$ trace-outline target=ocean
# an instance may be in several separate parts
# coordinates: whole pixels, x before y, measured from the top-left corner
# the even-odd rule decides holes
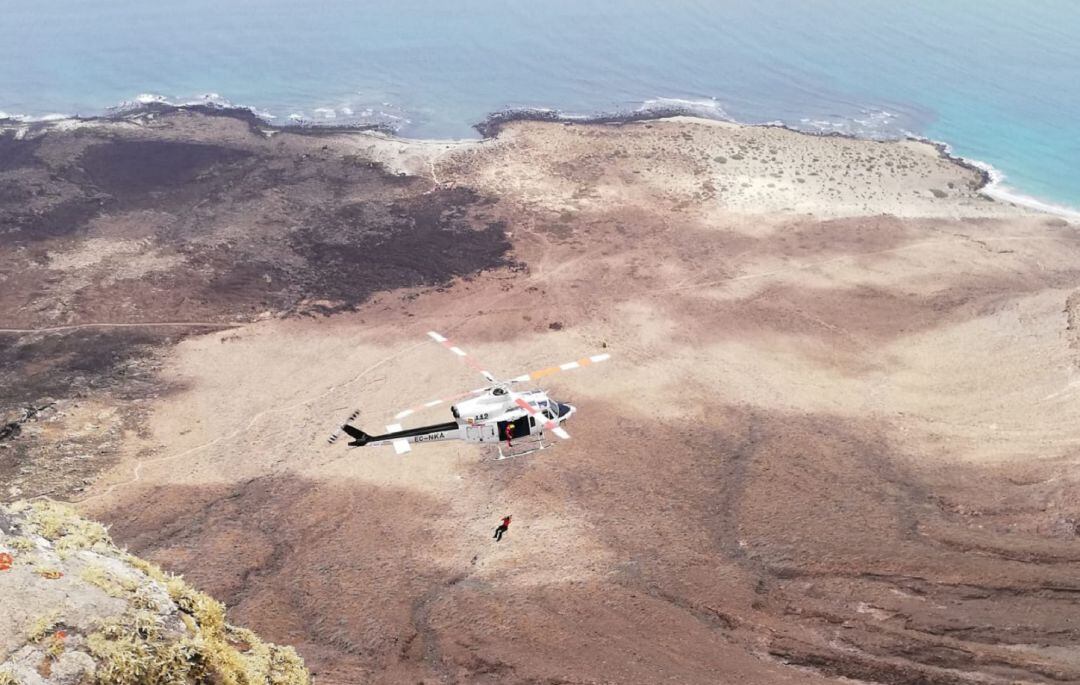
[[[882,138],[918,135],[947,143],[956,154],[994,167],[1001,192],[1080,209],[1080,3],[1070,0],[806,0],[704,1],[490,0],[363,2],[355,0],[248,0],[153,2],[142,0],[52,0],[46,3],[5,2],[0,8],[0,116],[98,115],[127,102],[157,98],[175,102],[206,100],[250,107],[275,123],[384,123],[406,136],[437,138],[476,136],[472,126],[491,112],[508,108],[549,108],[572,114],[623,112],[678,104],[702,115],[752,123],[781,122],[796,128]]]

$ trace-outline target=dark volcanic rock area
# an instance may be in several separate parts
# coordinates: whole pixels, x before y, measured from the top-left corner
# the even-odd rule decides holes
[[[320,311],[350,308],[380,289],[441,283],[455,276],[503,265],[508,246],[499,223],[485,217],[483,198],[463,189],[432,192],[430,181],[387,174],[377,165],[322,144],[322,138],[283,133],[269,140],[250,131],[237,139],[234,120],[207,118],[199,124],[206,141],[170,141],[168,116],[153,129],[51,132],[29,142],[0,137],[4,192],[0,199],[0,266],[7,277],[1,301],[8,325],[29,328],[97,322],[132,322],[156,320],[233,320],[264,312],[303,312],[308,301],[321,301]]]
[[[176,198],[177,205],[188,197],[197,196],[201,199],[213,192],[215,186],[231,185],[250,168],[242,163],[253,156],[249,152],[212,144],[143,140],[118,140],[92,145],[78,158],[77,165],[91,185],[112,198],[121,207],[134,205],[141,201]]]
[[[158,377],[159,352],[181,339],[185,333],[132,329],[88,329],[42,335],[0,335],[0,422],[20,420],[20,431],[0,440],[0,481],[7,496],[71,496],[83,490],[102,469],[116,462],[116,451],[125,434],[139,434],[143,404],[167,389]]]
[[[400,287],[440,285],[455,277],[505,265],[509,247],[500,222],[489,214],[489,201],[466,188],[440,189],[427,179],[390,173],[329,132],[265,132],[244,117],[171,110],[59,128],[43,126],[24,133],[0,132],[0,329],[0,418],[17,415],[26,407],[47,398],[58,400],[60,409],[83,399],[121,406],[134,417],[138,398],[151,391],[159,353],[188,334],[267,316],[321,315],[351,309],[377,292]],[[29,430],[0,446],[0,478],[23,495],[35,494],[57,479],[41,467],[54,450]],[[88,474],[109,462],[96,448],[84,455],[80,468]],[[189,323],[189,327],[139,328],[130,324]]]

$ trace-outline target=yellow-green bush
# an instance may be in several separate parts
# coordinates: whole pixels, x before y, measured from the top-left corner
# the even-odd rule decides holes
[[[116,549],[103,525],[82,519],[68,506],[46,501],[12,505],[7,511],[23,514],[24,533],[48,538],[63,559],[72,551],[89,550],[118,559],[147,576],[144,583],[91,561],[78,573],[81,580],[104,590],[107,594],[127,601],[127,610],[120,616],[103,621],[70,648],[87,650],[96,662],[93,685],[309,685],[310,678],[296,650],[263,642],[253,632],[227,624],[224,604],[187,585],[181,577],[165,573],[158,566]],[[69,646],[54,631],[63,618],[54,611],[33,621],[27,628],[27,640],[40,644],[52,634],[53,638],[44,648],[55,659]],[[176,623],[172,613],[157,605],[165,600],[154,584],[164,589],[177,608],[182,623]],[[0,670],[0,685],[19,685],[10,671]],[[19,546],[28,550],[36,547],[29,538],[14,538]],[[42,573],[55,570],[40,563]]]
[[[100,685],[148,685],[152,683],[186,685],[191,682],[202,682],[195,672],[194,654],[185,641],[161,639],[158,633],[144,637],[139,635],[134,627],[123,620],[101,626],[100,630],[87,636],[86,646],[97,663],[94,681]]]
[[[169,576],[148,564],[147,573],[164,581],[167,591],[180,611],[186,629],[183,635],[163,631],[156,612],[133,606],[121,619],[104,624],[87,638],[88,647],[100,664],[96,677],[97,684],[138,685],[153,683],[191,683],[212,685],[308,685],[309,677],[302,661],[294,649],[265,643],[249,630],[230,625],[225,621],[225,605],[189,586],[178,576]],[[85,572],[98,581],[103,574],[107,584],[111,577],[88,568]]]
[[[22,508],[25,512],[28,532],[39,535],[53,542],[57,551],[63,553],[83,549],[90,549],[100,542],[111,546],[111,540],[105,527],[99,523],[81,518],[72,507],[51,500],[36,501],[27,507]]]
[[[36,548],[36,546],[29,538],[18,536],[8,538],[4,541],[7,546],[18,552],[27,552]]]
[[[92,564],[85,567],[80,573],[81,579],[101,589],[113,597],[127,597],[133,594],[138,588],[138,584],[133,580],[129,578],[118,579],[105,567],[96,564]]]
[[[191,617],[200,628],[198,635],[180,637],[162,630],[155,615],[138,611],[129,612],[120,619],[105,623],[87,637],[87,647],[98,663],[95,679],[96,685],[148,685],[152,684],[179,685],[308,685],[310,680],[302,661],[292,648],[266,644],[250,631],[218,622],[220,604],[206,598],[195,603],[208,622],[205,627],[196,615]]]
[[[44,615],[40,616],[31,623],[27,630],[27,640],[31,642],[39,642],[52,632],[53,628],[59,623],[59,611],[54,610]]]

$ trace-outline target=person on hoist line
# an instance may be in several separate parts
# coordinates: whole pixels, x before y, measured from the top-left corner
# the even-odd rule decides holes
[[[501,524],[495,529],[494,539],[500,542],[503,535],[507,531],[511,521],[511,515],[506,515],[502,520]]]

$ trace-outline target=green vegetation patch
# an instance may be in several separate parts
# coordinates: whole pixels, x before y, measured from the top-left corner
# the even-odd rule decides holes
[[[50,501],[36,501],[31,504],[19,503],[13,506],[12,511],[25,513],[24,532],[41,536],[53,543],[57,551],[61,553],[87,549],[112,547],[112,542],[105,527],[99,523],[83,519],[68,505]]]
[[[310,685],[310,676],[295,649],[265,642],[251,631],[228,624],[224,605],[187,584],[180,576],[169,574],[155,565],[115,548],[104,526],[81,518],[71,507],[53,502],[18,503],[6,509],[22,517],[23,542],[15,548],[34,548],[33,535],[50,540],[62,559],[70,552],[88,550],[92,554],[79,556],[88,560],[78,573],[78,579],[128,603],[122,614],[101,620],[77,632],[90,631],[69,646],[65,641],[73,629],[58,609],[44,612],[26,627],[26,642],[41,645],[47,659],[57,659],[67,649],[86,650],[95,660],[96,670],[84,684],[103,685]],[[9,666],[0,666],[0,685],[19,684]],[[37,574],[58,579],[67,568],[61,563],[61,568],[40,567]],[[101,557],[115,559],[125,564],[125,569],[110,569]],[[93,554],[100,555],[99,561],[92,561]]]

